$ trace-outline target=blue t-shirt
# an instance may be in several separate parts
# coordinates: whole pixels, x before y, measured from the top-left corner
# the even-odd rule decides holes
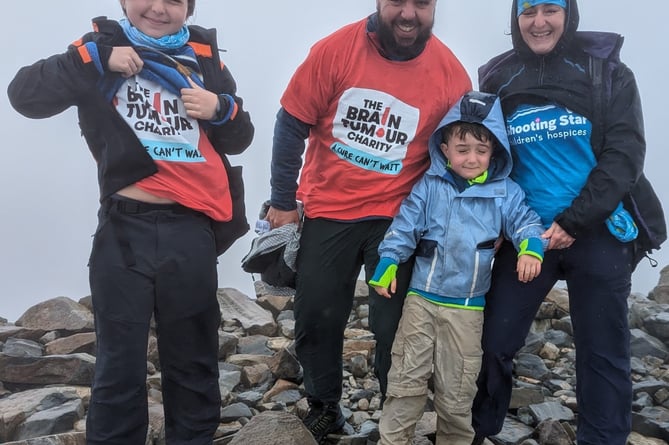
[[[510,177],[519,184],[526,194],[528,205],[538,213],[547,229],[557,215],[570,205],[574,198],[579,194],[596,162],[590,143],[592,124],[587,118],[557,105],[549,105],[539,106],[523,104],[517,107],[514,113],[507,117],[506,122],[514,165]]]

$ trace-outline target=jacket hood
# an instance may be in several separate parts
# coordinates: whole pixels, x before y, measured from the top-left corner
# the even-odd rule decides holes
[[[579,23],[580,17],[577,2],[577,0],[566,0],[567,5],[566,10],[566,22],[563,34],[553,50],[544,57],[553,57],[562,53],[565,49],[569,47],[575,36]],[[517,0],[512,0],[511,17],[511,32],[513,47],[516,52],[522,57],[537,57],[524,41],[520,33],[518,22],[518,4]]]
[[[508,177],[512,167],[512,161],[505,123],[499,98],[493,94],[471,91],[462,96],[448,112],[441,121],[437,129],[431,136],[429,142],[429,151],[431,163],[427,173],[448,179],[452,177],[446,166],[447,160],[440,147],[442,139],[442,129],[446,126],[457,121],[482,124],[494,135],[494,149],[488,172],[488,182]]]

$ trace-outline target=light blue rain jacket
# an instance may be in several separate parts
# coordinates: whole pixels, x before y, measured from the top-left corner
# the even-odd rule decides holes
[[[406,261],[415,250],[416,262],[409,288],[450,298],[465,299],[483,296],[490,287],[491,269],[494,253],[494,243],[500,234],[512,241],[517,250],[524,239],[541,235],[544,231],[539,216],[526,205],[524,193],[519,186],[508,177],[512,166],[512,160],[500,104],[495,95],[470,91],[446,115],[430,138],[429,147],[431,166],[404,201],[379,247],[379,254],[400,263]],[[486,183],[473,185],[459,192],[446,165],[447,161],[440,149],[441,129],[448,124],[459,120],[481,123],[491,130],[497,139]]]

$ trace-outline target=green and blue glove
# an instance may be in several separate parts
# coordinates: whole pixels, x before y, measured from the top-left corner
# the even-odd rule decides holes
[[[393,280],[395,279],[398,266],[398,263],[393,259],[386,257],[382,257],[379,262],[376,268],[373,276],[369,281],[369,285],[379,287],[388,288]]]

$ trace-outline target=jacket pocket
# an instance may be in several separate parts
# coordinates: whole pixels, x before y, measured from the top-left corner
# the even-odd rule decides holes
[[[435,251],[437,247],[437,242],[433,240],[425,239],[421,239],[418,244],[415,251],[415,257],[424,257],[429,258],[433,256]]]

